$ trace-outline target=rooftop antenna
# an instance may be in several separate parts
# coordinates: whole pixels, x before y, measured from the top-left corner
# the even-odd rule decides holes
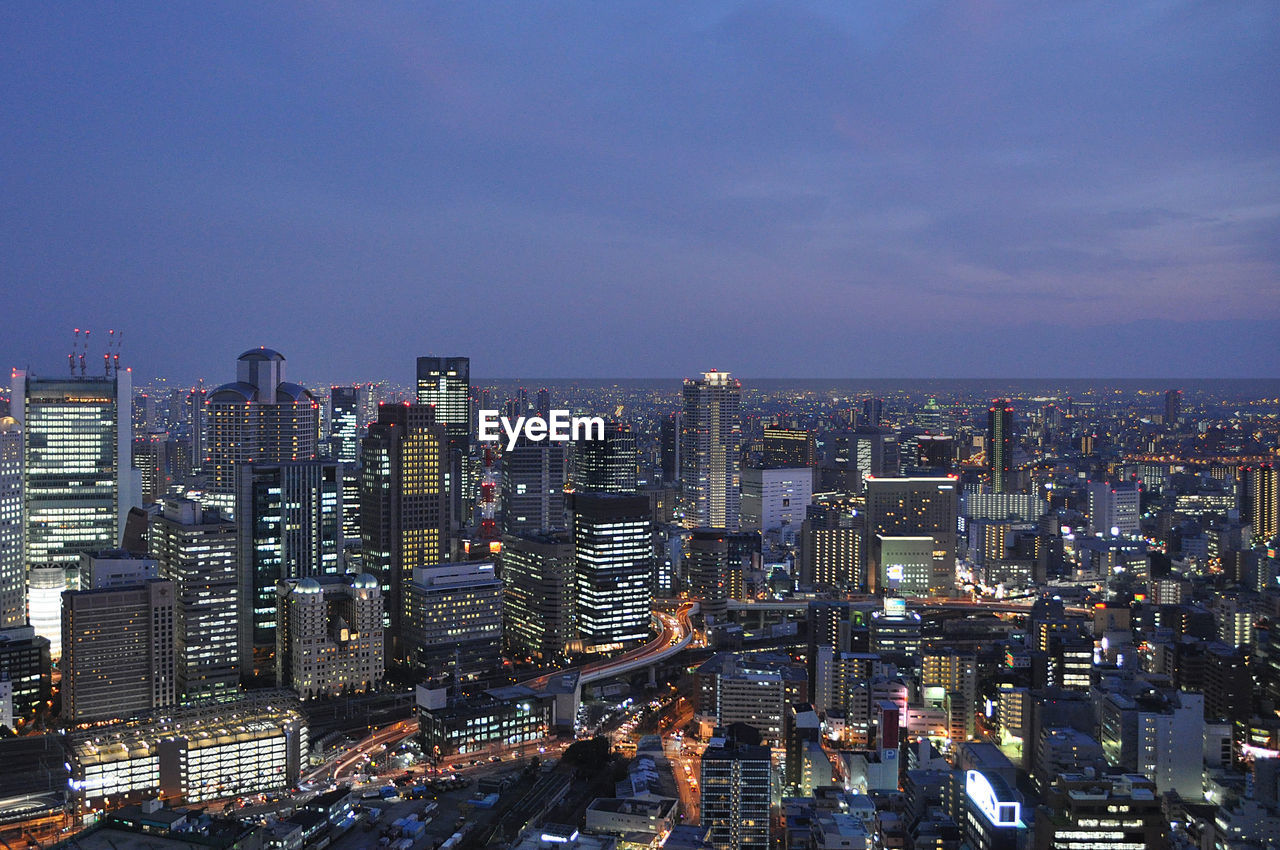
[[[90,330],[86,329],[84,333],[84,344],[79,358],[80,372],[80,376],[84,377],[86,373],[86,359],[89,341]]]
[[[68,356],[68,365],[71,376],[74,377],[75,373],[75,364],[76,350],[79,345],[80,328],[74,328],[73,345],[72,349]]]

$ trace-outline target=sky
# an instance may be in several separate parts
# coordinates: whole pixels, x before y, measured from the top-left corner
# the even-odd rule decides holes
[[[473,375],[524,377],[676,377],[716,368],[749,377],[1276,377],[1280,372],[1280,6],[1274,1],[1128,2],[593,2],[576,3],[0,3],[0,280],[5,316],[0,365],[60,373],[76,327],[93,328],[98,363],[107,329],[116,329],[136,378],[231,380],[239,352],[262,344],[284,352],[294,381],[411,380],[416,355],[470,355]]]

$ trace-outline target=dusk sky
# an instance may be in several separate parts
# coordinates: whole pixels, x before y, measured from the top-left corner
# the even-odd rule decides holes
[[[74,326],[124,332],[124,358],[139,378],[232,380],[236,354],[261,344],[283,351],[296,381],[409,380],[417,354],[470,355],[476,377],[677,377],[716,367],[748,377],[1269,376],[1280,374],[1280,12],[1278,2],[896,2],[873,3],[350,3],[0,4],[0,270],[6,306],[0,365],[62,373]]]

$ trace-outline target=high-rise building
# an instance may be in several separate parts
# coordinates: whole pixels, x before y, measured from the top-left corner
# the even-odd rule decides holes
[[[550,419],[551,402],[550,393],[546,387],[539,389],[537,396],[537,411],[538,415],[545,419]]]
[[[956,742],[967,741],[973,737],[976,725],[975,718],[977,707],[977,657],[971,652],[966,653],[948,648],[927,650],[922,654],[920,682],[925,703],[944,710],[948,718],[949,739]]]
[[[883,399],[873,397],[864,400],[863,405],[862,423],[872,427],[878,427],[881,423],[883,411]]]
[[[240,677],[239,636],[238,620],[240,587],[237,572],[236,524],[221,518],[215,509],[205,509],[194,500],[170,498],[163,503],[162,513],[151,521],[149,532],[150,554],[158,563],[160,576],[174,583],[177,596],[177,691],[185,700],[226,696],[237,692]]]
[[[29,566],[76,563],[82,551],[109,549],[119,545],[125,517],[137,498],[132,485],[131,432],[128,408],[131,398],[130,371],[122,370],[98,377],[39,378],[20,371],[14,373],[11,410],[20,423],[24,441],[23,487],[26,561]]]
[[[1037,812],[1032,850],[1056,850],[1084,846],[1101,850],[1127,850],[1131,848],[1161,848],[1169,846],[1168,821],[1154,783],[1142,775],[1124,774],[1117,777],[1103,777],[1093,773],[1068,773],[1055,775],[1044,806]]]
[[[1164,421],[1167,426],[1175,427],[1178,425],[1182,407],[1182,394],[1181,390],[1175,389],[1169,389],[1164,396]]]
[[[176,633],[175,589],[172,582],[162,579],[147,579],[140,582],[66,592],[63,597],[62,634],[62,689],[63,716],[71,725],[90,720],[122,718],[154,708],[173,705],[176,701]]]
[[[237,360],[236,381],[219,387],[208,394],[205,411],[207,423],[205,472],[207,476],[207,503],[229,513],[234,511],[238,467],[251,463],[280,463],[312,460],[316,457],[319,426],[319,404],[311,393],[299,385],[285,380],[285,357],[275,350],[260,348],[244,352]]]
[[[932,538],[932,576],[927,585],[930,594],[947,594],[954,588],[957,516],[958,504],[957,481],[951,477],[938,478],[872,478],[867,483],[866,499],[867,521],[867,537],[870,547],[867,580],[874,585],[873,589],[882,589],[891,578],[881,551],[881,545],[886,538],[916,538],[926,536]]]
[[[652,604],[652,566],[653,552],[651,516],[648,497],[615,494],[573,493],[568,498],[576,567],[576,615],[579,634],[586,648],[600,648],[644,640],[649,636]]]
[[[446,428],[448,443],[448,458],[445,486],[450,498],[451,520],[455,525],[464,522],[471,500],[469,496],[471,485],[466,479],[468,465],[465,461],[471,454],[471,442],[474,425],[471,407],[470,380],[470,362],[468,357],[439,357],[428,356],[416,358],[418,404],[431,405],[435,408],[435,421]]]
[[[765,746],[742,744],[718,735],[710,740],[700,760],[700,828],[709,831],[709,840],[713,850],[769,850],[771,838],[771,751]]]
[[[27,625],[0,630],[0,678],[7,679],[11,687],[10,699],[15,720],[30,721],[51,697],[51,667],[52,663],[49,640],[36,634],[34,627]]]
[[[1089,482],[1088,489],[1088,501],[1091,531],[1102,535],[1132,537],[1140,534],[1140,489],[1136,480],[1114,483],[1102,482]]]
[[[169,473],[168,449],[169,433],[162,431],[141,434],[133,439],[133,468],[140,472],[141,504],[146,505],[158,502],[167,494],[172,478]]]
[[[1262,542],[1269,542],[1280,536],[1280,475],[1272,464],[1265,464],[1260,466],[1246,470],[1246,502],[1255,540]]]
[[[737,530],[739,522],[740,457],[742,436],[741,415],[741,384],[727,372],[709,371],[699,379],[685,379],[683,386],[683,415],[680,450],[682,491],[687,502],[686,525],[690,527],[711,527]]]
[[[817,465],[816,446],[815,435],[810,431],[796,428],[766,427],[763,432],[763,443],[762,464],[765,468],[784,467],[812,467]]]
[[[330,421],[329,454],[343,465],[343,521],[344,537],[358,540],[360,533],[359,520],[360,512],[359,483],[360,438],[363,434],[359,397],[362,387],[356,386],[333,386],[330,392]]]
[[[741,473],[740,518],[741,528],[768,533],[775,533],[785,538],[794,536],[805,517],[805,511],[813,496],[813,469],[807,466],[790,467],[746,468]]]
[[[987,456],[992,492],[1001,494],[1012,489],[1013,417],[1013,408],[1008,400],[995,399],[988,411],[987,448]]]
[[[380,404],[378,418],[362,442],[361,484],[361,534],[364,570],[380,580],[384,596],[389,629],[387,657],[398,661],[406,658],[400,632],[408,604],[408,589],[416,568],[439,564],[450,558],[448,494],[446,488],[448,461],[448,437],[445,426],[437,421],[435,410],[427,404]]]
[[[408,586],[405,618],[402,630],[408,660],[427,678],[449,673],[456,681],[473,679],[501,664],[503,629],[503,582],[496,575],[493,563],[468,561],[414,568],[412,583]]]
[[[502,564],[504,635],[508,651],[515,656],[551,660],[565,657],[567,647],[574,637],[575,560],[572,541],[567,534],[551,535],[507,535],[502,542]]]
[[[727,613],[727,602],[731,599],[742,599],[745,594],[745,579],[741,560],[731,558],[729,534],[723,529],[702,528],[693,530],[688,542],[685,568],[690,595],[699,600],[702,614],[708,618],[723,620]]]
[[[855,592],[866,588],[866,550],[864,524],[865,516],[849,509],[824,505],[808,505],[799,538],[798,566],[801,584],[827,589],[831,588]]]
[[[244,463],[238,468],[234,508],[238,545],[240,656],[242,678],[264,681],[274,676],[277,616],[277,584],[282,580],[340,574],[343,543],[341,516],[341,465],[332,461],[316,460],[285,463]]]
[[[22,626],[27,623],[26,602],[26,572],[23,554],[23,509],[22,486],[23,453],[21,428],[13,417],[2,417],[0,421],[0,630]]]
[[[660,461],[663,484],[669,486],[680,483],[682,471],[681,449],[682,441],[682,424],[683,416],[680,411],[667,414],[659,422],[659,441]]]
[[[505,534],[537,534],[565,527],[566,444],[548,440],[534,442],[521,435],[514,447],[503,452],[501,460],[501,478],[502,528]]]
[[[630,424],[612,421],[605,424],[603,439],[578,441],[572,444],[573,469],[572,486],[575,491],[619,493],[634,493],[637,488],[637,459],[636,435]]]
[[[208,392],[201,383],[187,392],[184,399],[187,424],[190,430],[189,446],[190,470],[193,474],[202,471],[207,453],[208,424],[207,419],[207,406]]]
[[[276,684],[293,689],[302,699],[375,690],[381,686],[385,674],[383,618],[383,599],[378,580],[366,573],[358,576],[331,576],[283,580],[277,586],[279,625],[277,630],[276,667]]]

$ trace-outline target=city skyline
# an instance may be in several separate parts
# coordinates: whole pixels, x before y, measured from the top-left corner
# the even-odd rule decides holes
[[[381,372],[400,343],[424,353],[469,353],[479,375],[518,372],[588,378],[682,376],[717,361],[744,376],[929,376],[946,366],[957,377],[1275,375],[1274,321],[1280,317],[1275,99],[1276,16],[1267,2],[1214,7],[1165,4],[987,7],[702,4],[674,9],[579,6],[501,16],[437,5],[392,9],[219,7],[133,11],[87,6],[62,15],[11,7],[0,20],[0,91],[10,106],[0,168],[7,186],[1,221],[14,334],[0,342],[0,358],[53,374],[75,326],[123,332],[125,357],[139,370],[191,380],[248,347],[269,343],[338,382]]]

